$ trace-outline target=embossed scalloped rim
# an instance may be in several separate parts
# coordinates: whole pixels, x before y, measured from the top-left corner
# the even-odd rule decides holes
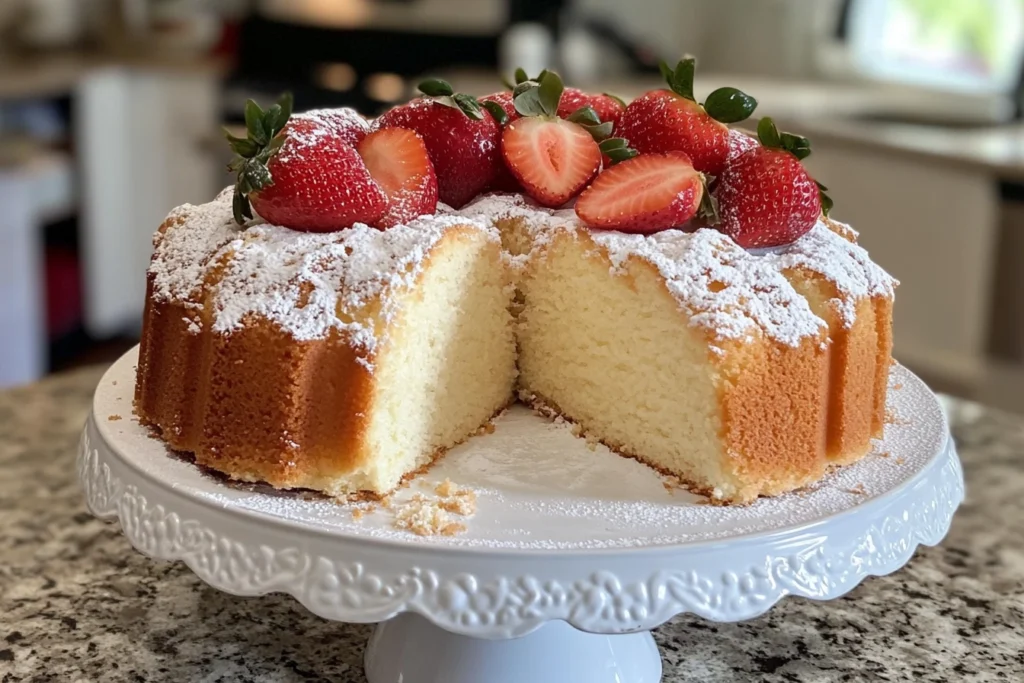
[[[951,438],[919,476],[870,503],[810,525],[736,542],[717,542],[667,548],[610,550],[597,553],[509,554],[356,543],[280,523],[279,528],[254,518],[223,514],[148,481],[125,463],[103,441],[93,417],[89,418],[79,447],[78,471],[90,510],[99,517],[117,519],[133,547],[154,558],[184,561],[205,583],[233,594],[249,596],[284,591],[320,617],[344,622],[378,622],[405,611],[417,612],[448,631],[487,639],[523,636],[551,620],[563,620],[586,632],[621,633],[652,629],[679,613],[690,612],[714,621],[735,621],[757,617],[788,594],[821,600],[842,596],[867,577],[888,574],[906,564],[918,545],[936,545],[945,535],[964,493],[961,467]]]

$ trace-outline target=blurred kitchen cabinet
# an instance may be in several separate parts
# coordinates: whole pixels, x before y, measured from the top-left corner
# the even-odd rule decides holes
[[[31,176],[22,169],[0,171],[0,237],[0,306],[0,387],[29,382],[39,377],[45,369],[45,336],[42,309],[42,271],[41,236],[37,226],[37,208],[33,196],[33,184]]]
[[[151,237],[171,208],[180,204],[208,201],[227,180],[209,143],[216,137],[219,123],[219,83],[216,72],[151,70],[120,67],[95,70],[79,82],[75,100],[75,137],[77,142],[82,193],[82,234],[85,288],[85,328],[94,337],[107,337],[139,326],[145,293],[145,273],[152,247]]]
[[[972,167],[879,149],[863,148],[851,143],[817,140],[808,166],[814,176],[829,187],[836,204],[834,217],[852,224],[861,234],[861,242],[876,261],[902,282],[897,291],[894,323],[895,357],[915,369],[971,384],[984,371],[990,328],[1000,206],[998,186],[991,175]]]

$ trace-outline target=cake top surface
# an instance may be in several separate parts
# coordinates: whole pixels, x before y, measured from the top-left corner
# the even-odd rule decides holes
[[[855,322],[857,302],[866,297],[881,297],[892,298],[897,281],[873,261],[864,248],[850,241],[827,226],[823,221],[819,221],[809,232],[790,245],[772,253],[766,254],[762,257],[779,270],[801,269],[820,274],[833,284],[837,292],[832,303],[845,326],[850,327]],[[849,228],[841,223],[840,228]]]
[[[655,266],[671,293],[690,316],[691,324],[701,327],[720,339],[743,339],[758,327],[770,338],[790,346],[798,346],[803,339],[822,335],[824,322],[812,313],[806,300],[797,293],[773,264],[740,248],[728,237],[714,230],[689,231],[667,230],[649,236],[609,231],[588,231],[596,243],[605,249],[615,273],[621,272],[630,259],[639,259]],[[536,245],[543,245],[559,230],[588,230],[571,210],[553,211],[532,205],[518,195],[488,195],[463,209],[462,214],[492,221],[511,218],[520,219]]]
[[[304,233],[264,223],[242,228],[233,222],[230,190],[224,191],[211,203],[197,206],[185,204],[170,213],[168,229],[154,237],[154,253],[149,270],[153,280],[153,296],[158,300],[171,300],[197,306],[205,278],[215,263],[223,266],[214,296],[212,328],[216,332],[229,332],[243,325],[252,314],[267,319],[300,341],[322,338],[333,330],[348,332],[354,346],[372,352],[379,342],[376,332],[359,313],[365,306],[379,300],[383,302],[385,319],[396,312],[387,293],[407,287],[415,281],[429,252],[452,226],[465,226],[487,230],[483,224],[459,215],[426,216],[384,231],[362,225],[334,233]],[[201,323],[194,318],[190,323],[196,327]]]

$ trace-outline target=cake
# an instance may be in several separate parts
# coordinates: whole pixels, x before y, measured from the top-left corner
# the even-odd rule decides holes
[[[824,215],[827,199],[805,193],[802,176],[786,180],[797,190],[781,221],[730,198],[729,192],[750,186],[761,148],[772,163],[799,160],[804,141],[773,149],[771,130],[759,127],[761,144],[724,133],[723,176],[713,191],[695,159],[675,151],[640,153],[589,120],[589,113],[556,116],[557,105],[518,97],[547,83],[520,82],[512,112],[433,86],[450,137],[453,126],[467,125],[467,137],[498,134],[509,164],[505,174],[448,180],[459,172],[436,161],[431,119],[415,127],[405,114],[338,130],[351,115],[306,114],[289,119],[289,101],[252,115],[263,123],[244,145],[234,138],[240,182],[206,205],[178,207],[159,228],[150,265],[135,397],[135,414],[172,448],[233,479],[321,491],[339,497],[387,495],[450,448],[474,436],[514,400],[575,422],[582,433],[681,481],[719,502],[744,503],[814,483],[832,467],[856,462],[882,433],[891,346],[893,280],[869,258],[852,229]],[[522,167],[543,144],[554,150],[549,168]],[[325,184],[325,164],[342,176],[344,192]],[[601,139],[597,162],[578,129]],[[489,191],[499,179],[520,184],[512,194]],[[565,169],[596,164],[582,184]],[[463,153],[494,154],[492,146],[462,144]],[[335,148],[309,130],[346,138]],[[598,213],[620,229],[595,229]],[[636,130],[629,105],[618,122]],[[418,100],[413,112],[430,111],[429,100]],[[335,214],[339,229],[323,232]],[[753,210],[769,231],[748,219]],[[353,201],[360,183],[373,184]]]

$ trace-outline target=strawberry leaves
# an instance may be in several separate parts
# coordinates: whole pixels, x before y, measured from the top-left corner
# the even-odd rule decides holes
[[[702,105],[709,116],[722,123],[728,124],[744,121],[752,115],[757,106],[757,100],[735,87],[722,87],[712,92]],[[692,57],[685,57],[673,68],[663,61],[659,65],[662,74],[672,91],[689,101],[696,101],[694,94],[694,83],[696,59]]]
[[[558,74],[552,71],[544,70],[536,80],[526,80],[518,83],[514,91],[514,104],[517,112],[523,116],[545,116],[552,117],[556,116],[564,85]],[[517,78],[521,75],[517,73]]]
[[[602,122],[596,111],[592,106],[587,105],[578,109],[567,117],[567,120],[582,126],[588,131],[597,142],[602,142],[610,137],[613,129],[612,122]]]
[[[684,57],[673,70],[666,62],[662,61],[658,64],[662,74],[672,91],[688,100],[695,101],[693,87],[696,63],[696,59],[692,57]]]
[[[440,104],[461,110],[469,119],[479,121],[484,119],[484,108],[476,98],[464,93],[456,93],[450,83],[442,79],[433,78],[424,80],[418,84],[418,89],[425,95],[432,98]],[[489,107],[487,111],[492,111]]]
[[[771,117],[763,117],[760,121],[757,128],[758,137],[762,145],[767,148],[784,150],[794,155],[797,159],[802,161],[811,155],[811,145],[808,138],[785,132],[780,132]],[[834,200],[827,194],[828,188],[819,182],[815,181],[819,191],[822,213],[827,217],[834,206]]]
[[[625,138],[617,137],[615,138],[609,138],[600,142],[599,147],[603,155],[607,157],[610,161],[609,167],[616,164],[638,156],[638,150],[628,146],[628,142]]]
[[[719,122],[727,124],[740,122],[750,118],[757,106],[757,100],[734,87],[722,87],[709,94],[703,105],[707,114]]]
[[[249,195],[273,184],[273,179],[268,166],[269,161],[282,147],[287,137],[282,132],[293,111],[293,98],[291,93],[284,93],[276,103],[264,110],[253,100],[247,100],[244,113],[247,135],[245,139],[235,136],[225,129],[224,134],[232,151],[237,155],[228,166],[229,170],[237,175],[233,200],[233,217],[240,226],[253,217]]]

